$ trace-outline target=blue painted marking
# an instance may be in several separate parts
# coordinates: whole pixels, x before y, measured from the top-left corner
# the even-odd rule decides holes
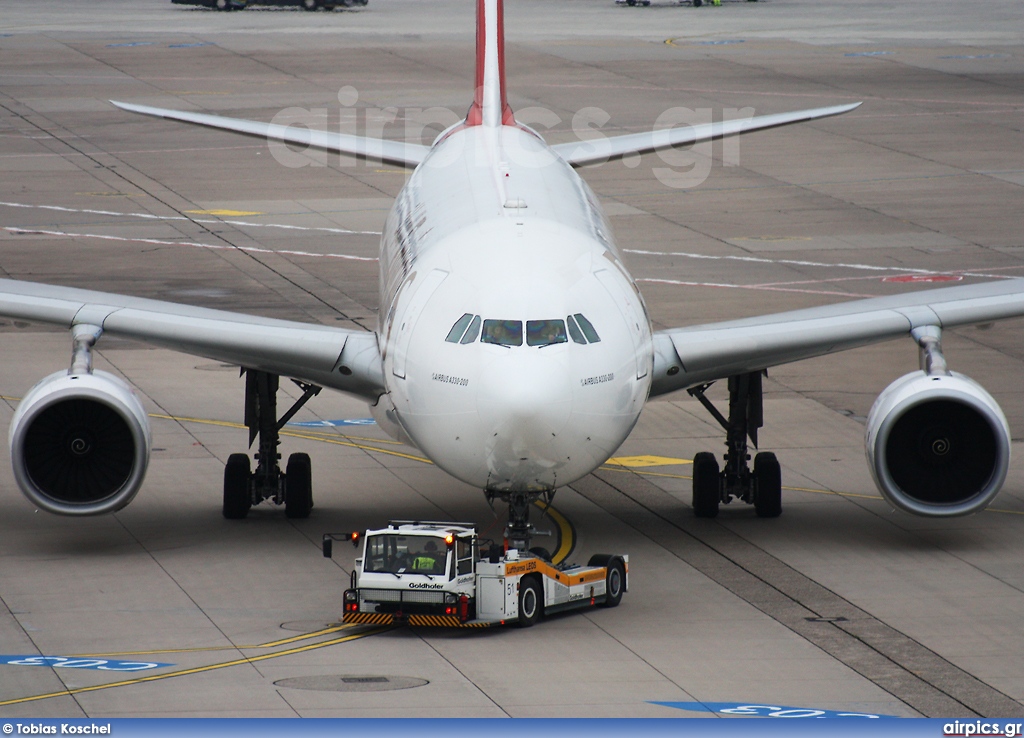
[[[212,44],[205,42],[200,42],[198,43],[192,43],[172,44],[168,45],[168,48],[189,48],[206,46]]]
[[[109,44],[105,47],[109,48],[128,47],[149,46],[154,44],[151,42],[128,42],[126,43],[121,43]]]
[[[143,671],[172,666],[176,664],[155,662],[131,661],[83,657],[77,658],[71,657],[28,655],[0,655],[0,665],[40,666],[44,667],[61,668],[83,669],[118,672],[130,672]]]
[[[1004,58],[1007,56],[1003,54],[984,54],[980,55],[959,55],[941,56],[940,59],[981,59]]]
[[[867,52],[861,52],[847,53],[843,56],[850,57],[868,57],[875,56],[890,55],[895,52],[889,51],[869,51]]]
[[[649,703],[688,711],[737,716],[781,718],[896,718],[897,716],[825,710],[810,708],[734,703],[700,702],[671,702],[653,701]]]
[[[287,423],[291,426],[309,428],[335,427],[348,426],[368,426],[376,424],[374,418],[364,418],[360,419],[319,420]]]
[[[745,40],[739,39],[734,40],[724,40],[702,41],[694,42],[694,45],[725,45],[745,43]]]

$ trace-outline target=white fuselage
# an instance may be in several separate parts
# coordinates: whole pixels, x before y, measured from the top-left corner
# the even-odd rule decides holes
[[[404,435],[441,468],[466,483],[488,490],[550,490],[581,478],[606,461],[633,428],[650,390],[653,355],[650,323],[643,302],[614,245],[611,232],[592,191],[534,132],[515,126],[469,126],[446,131],[404,187],[388,217],[382,241],[380,339],[387,393],[374,412],[384,427],[399,436]]]

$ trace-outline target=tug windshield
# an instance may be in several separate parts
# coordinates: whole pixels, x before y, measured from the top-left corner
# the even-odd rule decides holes
[[[447,559],[448,551],[444,540],[434,536],[383,534],[367,538],[363,572],[402,574],[421,574],[432,576],[445,574],[447,570]]]

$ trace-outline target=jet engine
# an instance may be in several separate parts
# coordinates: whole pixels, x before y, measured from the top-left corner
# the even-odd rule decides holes
[[[1005,417],[994,399],[975,381],[958,373],[929,374],[918,370],[893,382],[875,401],[867,419],[866,446],[869,465],[876,483],[886,499],[896,507],[921,516],[948,517],[970,514],[984,509],[999,492],[1008,470],[1010,451],[1010,433]]]
[[[126,506],[140,489],[148,465],[151,437],[148,416],[131,388],[115,376],[104,372],[73,374],[62,371],[46,377],[32,388],[18,406],[10,427],[10,450],[15,478],[23,493],[38,507],[53,513],[76,516],[95,515],[114,512]]]

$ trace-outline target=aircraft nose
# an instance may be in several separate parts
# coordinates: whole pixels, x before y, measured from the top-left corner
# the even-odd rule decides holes
[[[536,349],[532,352],[503,357],[487,366],[480,389],[481,416],[490,418],[488,445],[494,449],[495,456],[511,462],[533,461],[546,469],[558,462],[560,436],[569,422],[572,409],[572,395],[568,369],[556,357],[546,357],[539,353],[544,349]]]

